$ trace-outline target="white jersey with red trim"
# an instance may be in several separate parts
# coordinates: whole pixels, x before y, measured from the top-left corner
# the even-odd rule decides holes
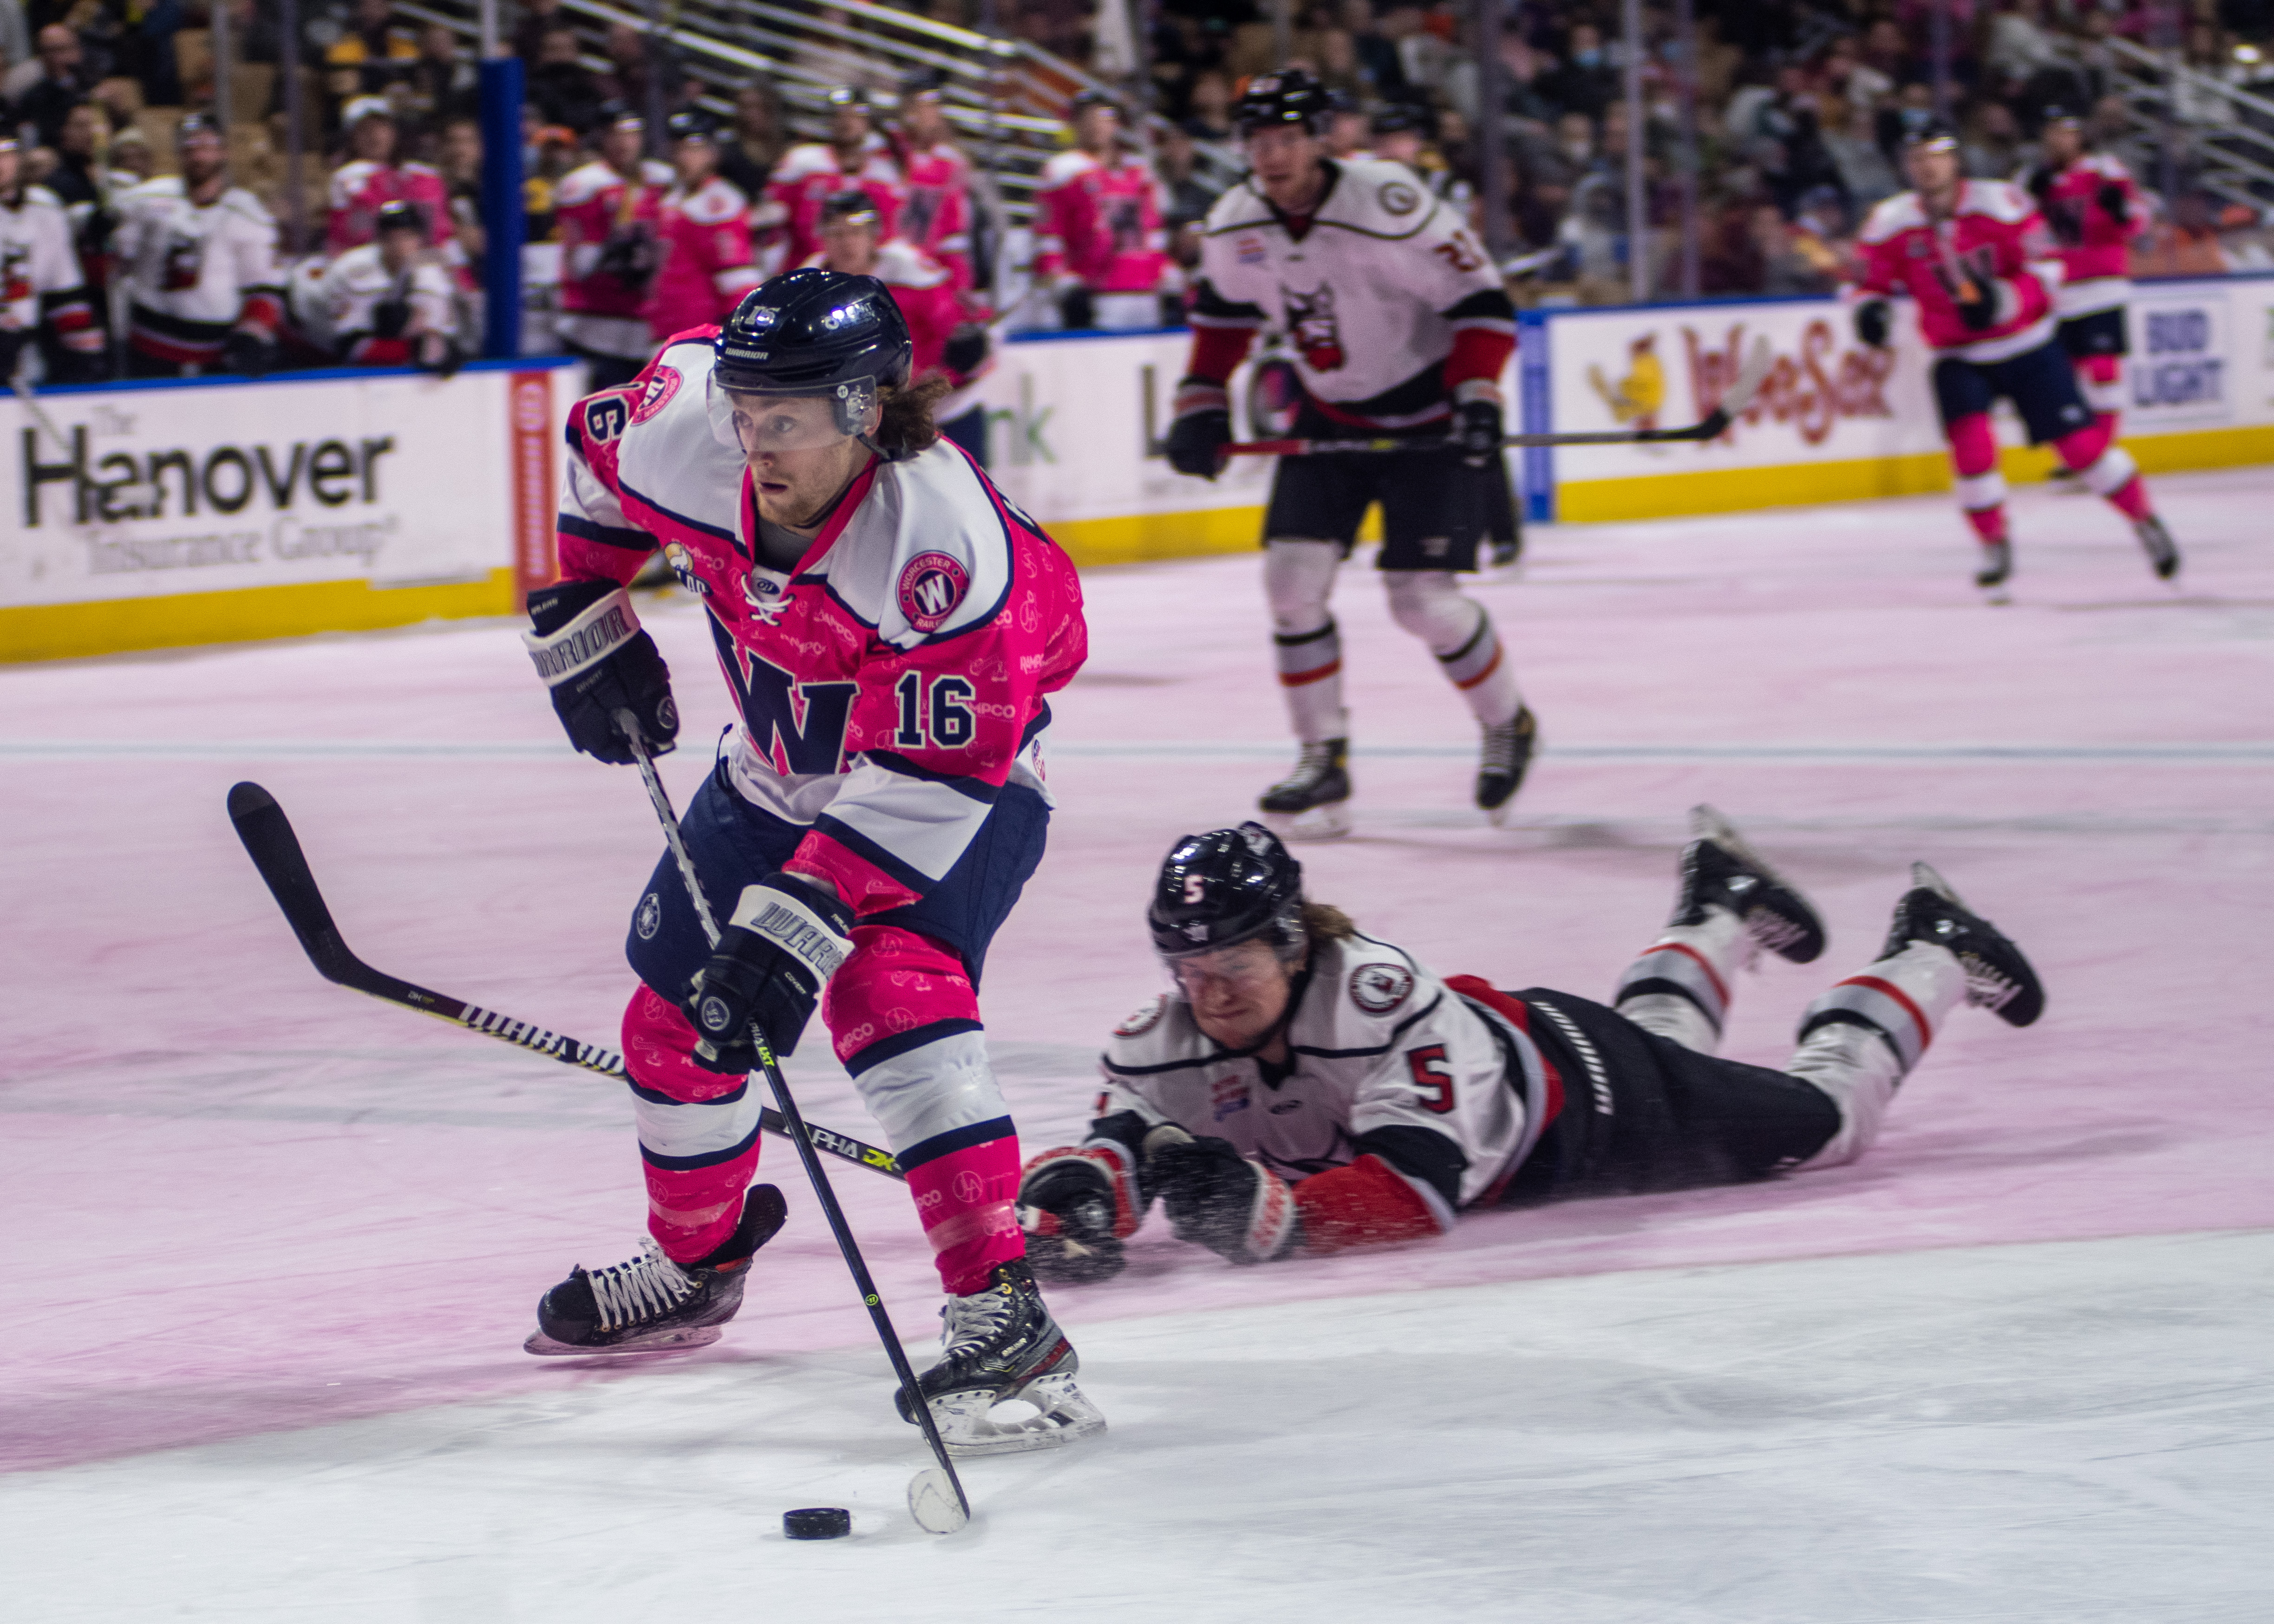
[[[558,528],[563,579],[629,581],[658,545],[708,612],[722,669],[743,719],[726,762],[734,788],[757,807],[810,829],[792,866],[827,876],[861,914],[911,903],[945,876],[978,831],[1006,782],[1043,793],[1041,742],[1050,715],[1045,697],[1070,681],[1088,650],[1078,577],[1065,553],[997,491],[969,457],[945,440],[903,461],[869,463],[791,572],[761,564],[755,501],[724,394],[712,387],[712,328],[669,343],[634,383],[585,398],[571,408]]]
[[[1101,1060],[1105,1086],[1095,1115],[1135,1110],[1150,1123],[1172,1122],[1196,1136],[1217,1136],[1293,1184],[1378,1153],[1420,1197],[1445,1230],[1455,1210],[1497,1191],[1529,1152],[1555,1109],[1547,1068],[1529,1036],[1510,1019],[1456,991],[1401,948],[1362,935],[1316,943],[1285,1029],[1292,1070],[1275,1082],[1253,1056],[1231,1056],[1201,1032],[1182,996],[1165,993],[1118,1026]],[[1363,1142],[1382,1130],[1422,1131],[1449,1145],[1453,1154],[1403,1152]],[[1414,1169],[1457,1163],[1457,1201]]]
[[[421,256],[399,273],[388,270],[377,243],[348,251],[325,267],[304,311],[313,319],[305,322],[308,338],[351,362],[376,365],[403,364],[411,357],[414,340],[428,332],[456,337],[456,302],[449,272],[431,258]],[[398,332],[381,338],[376,332],[381,306],[398,303],[408,307],[408,320]]]
[[[253,193],[241,187],[227,187],[211,204],[199,205],[188,196],[180,177],[164,177],[137,185],[117,202],[121,219],[112,244],[131,301],[134,342],[146,351],[172,359],[202,361],[216,358],[229,329],[243,320],[274,328],[282,320],[283,280],[276,258],[276,222]]]
[[[1405,427],[1444,417],[1449,409],[1442,369],[1461,333],[1472,329],[1515,336],[1505,291],[1489,257],[1459,211],[1436,197],[1403,163],[1371,161],[1331,162],[1326,192],[1306,225],[1284,214],[1246,179],[1219,198],[1202,225],[1201,267],[1193,314],[1195,327],[1285,333],[1304,387],[1332,415],[1383,428]]]
[[[12,200],[0,196],[0,330],[30,331],[49,320],[68,343],[77,335],[92,332],[92,316],[69,215],[59,198],[41,185],[23,186]]]

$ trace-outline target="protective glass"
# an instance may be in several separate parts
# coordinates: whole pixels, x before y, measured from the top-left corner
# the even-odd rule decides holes
[[[1165,960],[1165,967],[1177,991],[1188,1001],[1198,1002],[1208,993],[1230,994],[1244,1001],[1271,992],[1284,982],[1286,972],[1282,961],[1269,943],[1254,939],[1223,949]]]
[[[840,426],[835,400],[825,395],[777,395],[748,394],[738,390],[727,395],[734,439],[747,457],[826,448],[849,438]]]

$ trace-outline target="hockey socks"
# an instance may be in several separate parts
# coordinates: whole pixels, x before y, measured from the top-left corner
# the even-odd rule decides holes
[[[1442,571],[1386,571],[1384,578],[1391,615],[1400,627],[1424,643],[1480,725],[1487,728],[1507,725],[1522,709],[1521,695],[1487,610],[1461,592],[1451,573]]]
[[[1698,1053],[1716,1053],[1731,998],[1735,974],[1751,963],[1757,949],[1736,914],[1724,906],[1707,907],[1698,923],[1671,925],[1626,969],[1613,1001],[1615,1011],[1641,1027]]]
[[[1944,1019],[1966,994],[1966,975],[1952,951],[1930,943],[1912,943],[1833,987],[1808,1007],[1800,1024],[1800,1048],[1785,1071],[1815,1086],[1833,1100],[1840,1113],[1841,1127],[1803,1167],[1836,1166],[1855,1159],[1873,1144],[1898,1084],[1917,1064]]]

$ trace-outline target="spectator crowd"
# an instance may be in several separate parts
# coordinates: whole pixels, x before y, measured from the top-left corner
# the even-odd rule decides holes
[[[1629,244],[1627,50],[1609,0],[1519,0],[1502,11],[1495,76],[1480,72],[1465,4],[1360,0],[1299,6],[1284,36],[1254,0],[1163,0],[1141,6],[1141,62],[1125,94],[1076,97],[1059,151],[1042,164],[1026,236],[1017,236],[950,121],[938,79],[845,56],[819,140],[797,141],[772,84],[701,82],[659,34],[569,17],[559,0],[521,0],[506,43],[523,62],[524,233],[540,274],[539,339],[584,357],[600,385],[631,376],[669,334],[717,319],[767,274],[805,263],[872,271],[892,283],[919,335],[919,362],[965,389],[985,366],[990,323],[1133,328],[1178,320],[1201,219],[1243,167],[1229,111],[1241,85],[1286,49],[1334,91],[1333,151],[1400,161],[1498,243],[1531,297],[1623,297],[1631,252],[1645,255],[1649,287],[1711,295],[1824,292],[1837,284],[1864,212],[1901,188],[1896,156],[1905,132],[1945,108],[1960,127],[1969,174],[2026,176],[2048,115],[2064,109],[2107,138],[2126,124],[2110,41],[2174,39],[2196,75],[2170,98],[2182,127],[2216,131],[2239,116],[2208,84],[2274,95],[2274,0],[1696,0],[1688,34],[1659,0],[1641,12],[1646,237]],[[302,39],[284,39],[275,0],[0,0],[0,370],[60,381],[347,363],[453,370],[476,345],[485,250],[477,64],[461,34],[373,0],[304,0]],[[2202,190],[2184,145],[2142,182],[2166,194],[2134,259],[2139,274],[2270,267],[2259,208]],[[1080,61],[1097,21],[1080,0],[1004,0],[996,12],[1015,34]],[[1481,129],[1498,129],[1508,214],[1484,221]],[[297,82],[310,162],[298,196],[289,187],[284,112]],[[975,23],[970,0],[920,0],[906,8],[948,24]]]

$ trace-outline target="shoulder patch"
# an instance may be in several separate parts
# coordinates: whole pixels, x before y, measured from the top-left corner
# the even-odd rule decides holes
[[[651,376],[638,402],[631,412],[630,422],[636,425],[648,422],[659,413],[678,391],[683,380],[682,376],[675,368],[659,365]]]
[[[927,634],[939,628],[962,600],[969,584],[969,575],[962,562],[945,553],[930,550],[912,557],[901,569],[897,586],[897,601],[903,615],[915,630]]]
[[[1412,214],[1421,206],[1422,195],[1416,187],[1401,181],[1391,181],[1381,185],[1377,196],[1379,204],[1385,212],[1394,216],[1402,216]]]
[[[1133,1012],[1112,1030],[1116,1037],[1131,1038],[1141,1035],[1159,1024],[1166,1011],[1167,1000],[1165,993]]]
[[[1405,966],[1377,960],[1358,966],[1349,974],[1348,987],[1352,1002],[1366,1014],[1379,1017],[1391,1013],[1406,1001],[1415,989],[1416,978]]]

